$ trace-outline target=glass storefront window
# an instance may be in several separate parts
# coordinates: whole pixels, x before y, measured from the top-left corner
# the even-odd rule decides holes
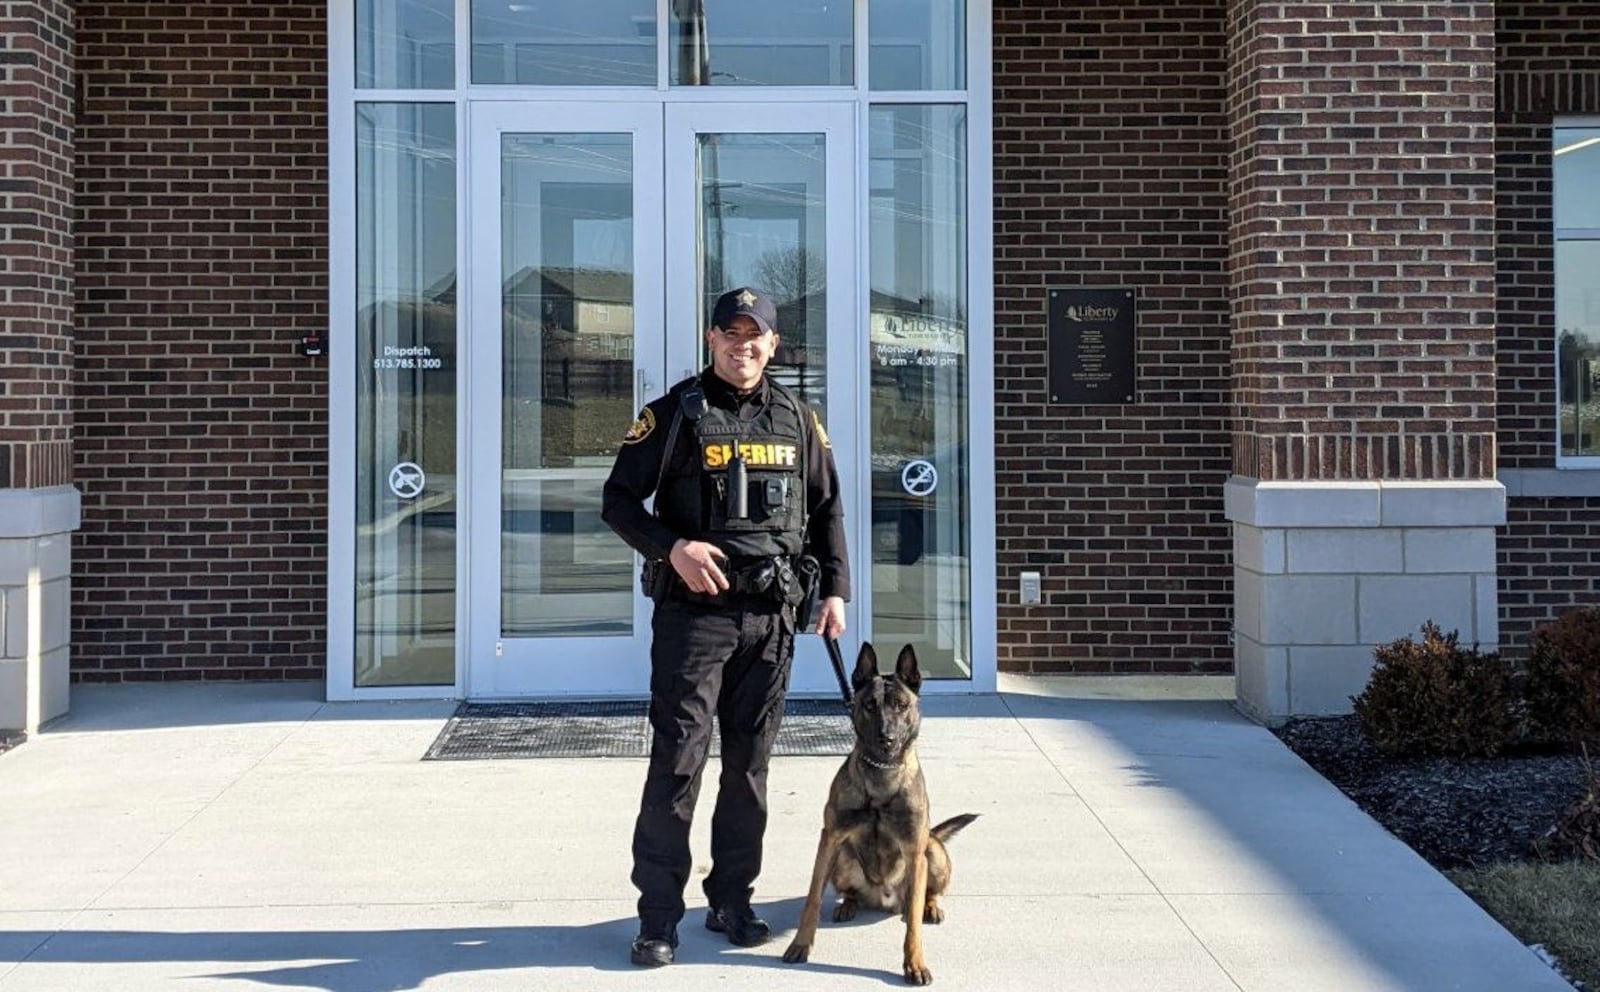
[[[706,326],[716,297],[735,286],[750,285],[768,292],[777,308],[780,344],[770,372],[826,419],[826,142],[823,134],[743,134],[699,134],[697,156],[701,210],[698,225],[702,266],[700,327]],[[709,360],[701,341],[702,365]]]
[[[471,75],[473,83],[563,86],[655,86],[657,79],[656,0],[586,0],[580,3],[555,3],[537,0],[473,0],[471,7],[472,58]]]
[[[629,134],[507,134],[501,139],[502,323],[503,345],[501,584],[503,636],[624,636],[633,628],[633,553],[600,518],[601,489],[634,411],[634,285],[633,146]]]
[[[356,0],[356,87],[366,89],[454,89],[454,0]]]
[[[869,81],[872,90],[959,90],[965,87],[966,7],[964,0],[873,0],[869,6]]]
[[[1555,128],[1553,165],[1554,185],[1555,266],[1559,456],[1566,458],[1600,458],[1600,197],[1595,191],[1600,188],[1600,127]]]
[[[354,687],[438,686],[503,695],[537,685],[590,692],[586,674],[563,681],[538,668],[581,643],[586,661],[635,653],[644,628],[635,557],[598,519],[598,490],[640,400],[691,369],[713,299],[732,285],[759,285],[776,298],[781,343],[771,370],[832,423],[849,489],[851,530],[872,539],[851,552],[864,623],[883,643],[914,642],[930,678],[969,679],[973,669],[969,420],[990,415],[970,408],[966,106],[969,0],[856,0],[805,5],[767,0],[353,0],[332,71],[356,83],[336,121],[354,120],[356,169],[333,169],[334,199],[355,213],[332,228],[355,294],[335,315],[334,439],[346,451],[354,430],[355,521],[339,520],[330,553],[354,573]],[[471,327],[458,323],[458,257],[471,260]],[[351,631],[341,614],[330,640],[341,680]],[[475,507],[458,506],[457,471],[473,473]],[[618,663],[605,686],[628,686],[629,669]],[[457,452],[457,426],[471,427],[471,444]],[[471,356],[471,393],[455,393]],[[346,361],[357,368],[352,408]],[[977,596],[987,618],[992,589]],[[458,245],[457,226],[477,241]]]
[[[967,261],[965,110],[962,106],[874,106],[869,115],[869,174],[871,497],[873,639],[885,643],[913,642],[928,677],[967,678],[971,673],[971,608],[968,569],[970,538],[969,526]]]
[[[355,682],[356,686],[449,685],[455,681],[456,500],[456,175],[455,106],[447,104],[358,104],[356,110],[356,439]]]
[[[673,24],[670,40],[670,75],[674,84],[699,86],[812,85],[853,85],[852,4],[845,1],[797,4],[786,0],[668,0]]]

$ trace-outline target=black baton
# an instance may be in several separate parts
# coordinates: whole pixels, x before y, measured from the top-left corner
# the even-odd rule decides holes
[[[835,638],[824,636],[823,640],[828,653],[843,701],[848,708],[852,698],[849,683],[846,677],[841,650]]]

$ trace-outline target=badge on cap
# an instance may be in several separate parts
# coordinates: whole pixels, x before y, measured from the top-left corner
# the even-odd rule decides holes
[[[749,307],[758,301],[758,297],[747,288],[741,292],[737,298],[739,302],[742,306]]]
[[[622,440],[624,444],[634,444],[642,441],[652,433],[656,424],[654,412],[648,406],[642,410],[640,417],[631,423]]]

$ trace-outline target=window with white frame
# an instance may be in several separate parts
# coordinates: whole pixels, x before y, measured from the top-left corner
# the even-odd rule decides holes
[[[1557,339],[1558,464],[1600,465],[1600,193],[1600,121],[1578,124],[1559,124],[1554,128],[1553,141],[1555,315]]]
[[[862,471],[870,470],[870,548],[851,548],[871,577],[862,603],[878,636],[915,643],[927,678],[973,678],[976,644],[993,642],[992,576],[971,550],[992,539],[992,481],[971,470],[990,452],[984,430],[969,436],[969,417],[990,417],[990,309],[988,47],[988,0],[852,0],[809,6],[786,0],[330,0],[330,140],[333,146],[331,243],[336,319],[353,347],[335,350],[332,371],[354,396],[333,395],[333,439],[352,465],[330,488],[336,505],[330,557],[331,602],[354,604],[354,620],[330,619],[330,682],[360,693],[468,683],[467,639],[457,623],[479,605],[456,566],[473,555],[456,482],[470,474],[463,386],[472,343],[464,269],[480,219],[517,201],[501,144],[500,189],[469,183],[481,106],[522,103],[532,129],[544,107],[573,102],[658,104],[662,116],[698,104],[855,102],[859,175],[869,183],[845,223],[858,226],[870,261],[858,299],[870,365]],[[741,224],[770,222],[756,209],[789,194],[767,174],[718,185],[743,191]],[[604,347],[581,356],[590,366],[621,366],[624,403],[635,341],[595,329]],[[526,631],[572,619],[544,607],[518,620],[501,600],[500,630]],[[724,179],[743,137],[717,134]],[[587,314],[608,327],[609,298]],[[354,356],[355,375],[339,372],[345,356]],[[334,656],[355,658],[347,677]],[[815,151],[788,158],[825,163]],[[808,341],[791,325],[786,343]],[[333,643],[351,630],[348,651]]]

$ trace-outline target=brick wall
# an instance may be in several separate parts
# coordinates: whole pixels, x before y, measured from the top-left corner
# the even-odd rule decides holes
[[[1228,475],[1227,122],[1224,111],[1225,41],[1223,0],[996,0],[994,17],[997,533],[1000,665],[1003,670],[1045,672],[1227,671],[1230,666],[1231,532],[1222,514],[1222,486]],[[1138,402],[1117,406],[1067,406],[1048,403],[1045,309],[1049,289],[1074,286],[1131,287],[1138,297]],[[1044,605],[1018,606],[1018,573],[1042,572]]]
[[[72,482],[72,150],[72,5],[62,0],[36,0],[25,3],[0,3],[0,171],[0,490],[60,486]]]
[[[325,569],[326,371],[294,351],[300,332],[326,325],[325,3],[283,0],[274,4],[84,4],[77,15],[77,158],[77,201],[75,431],[60,401],[67,362],[60,341],[25,347],[0,329],[0,359],[55,398],[38,420],[0,418],[0,442],[31,446],[20,474],[12,450],[0,462],[12,485],[49,484],[72,436],[85,522],[74,549],[74,657],[81,679],[321,676]],[[1231,470],[1229,248],[1240,232],[1230,232],[1229,7],[1227,0],[995,0],[998,557],[1001,667],[1037,671],[1227,670],[1231,532],[1221,513],[1221,486]],[[1549,112],[1560,105],[1599,113],[1600,11],[1585,3],[1498,3],[1499,399],[1502,466],[1547,467],[1551,462],[1548,251],[1538,227]],[[1048,289],[1080,285],[1133,288],[1139,297],[1139,401],[1125,406],[1076,408],[1047,403],[1044,311]],[[1502,630],[1509,636],[1594,587],[1594,546],[1600,500],[1517,501],[1502,537]],[[60,260],[34,286],[45,329],[66,325]],[[1482,433],[1483,373],[1474,363],[1459,386],[1473,394],[1451,432]],[[1431,44],[1403,60],[1483,72],[1476,51],[1440,52]],[[1027,568],[1044,573],[1046,605],[1025,610],[1016,604],[1017,573]],[[1375,295],[1478,294],[1475,270],[1438,285]],[[1482,18],[1489,4],[1422,4],[1435,21]],[[35,229],[60,237],[59,194],[45,190]],[[1465,321],[1449,337],[1481,361],[1484,328]],[[1250,378],[1241,387],[1304,390],[1308,384]],[[1484,455],[1463,453],[1456,475],[1482,472]],[[1446,148],[1472,173],[1479,152]],[[1431,203],[1424,183],[1393,190]],[[0,186],[14,207],[27,186]],[[1475,220],[1460,230],[1463,246],[1480,233]],[[61,99],[38,114],[71,114]],[[43,4],[48,25],[66,6]],[[33,71],[63,74],[59,59]]]
[[[1556,462],[1555,343],[1551,197],[1551,125],[1556,114],[1600,114],[1600,6],[1583,2],[1543,3],[1502,0],[1497,5],[1497,253],[1500,467],[1507,469],[1551,469]],[[1499,538],[1501,643],[1511,653],[1522,653],[1534,626],[1577,604],[1600,602],[1600,485],[1589,498],[1514,498]]]
[[[95,3],[78,5],[76,480],[83,493],[83,525],[74,545],[72,662],[81,680],[321,677],[324,656],[326,485],[326,376],[323,362],[296,353],[301,332],[326,326],[327,270],[325,1],[279,0],[273,3]]]

